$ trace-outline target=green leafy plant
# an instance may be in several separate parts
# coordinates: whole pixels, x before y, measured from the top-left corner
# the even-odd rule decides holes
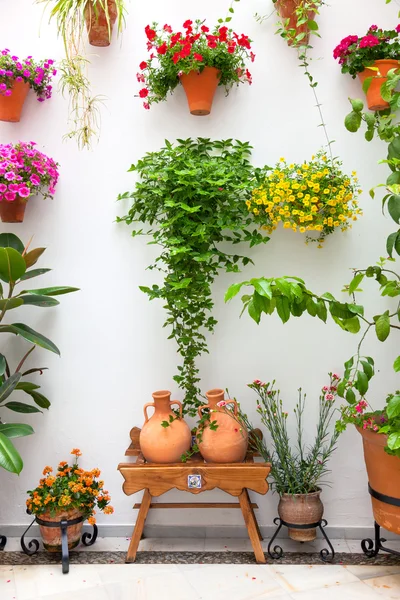
[[[273,480],[273,488],[279,495],[288,494],[309,494],[317,491],[323,482],[323,477],[329,472],[327,464],[336,448],[340,432],[336,430],[330,433],[330,427],[335,410],[335,401],[337,393],[338,376],[330,373],[330,385],[323,388],[319,398],[319,415],[315,440],[310,447],[306,448],[303,437],[304,431],[304,413],[306,402],[306,395],[299,389],[299,396],[295,409],[297,441],[296,445],[292,444],[287,426],[288,414],[284,409],[279,390],[274,389],[275,382],[267,383],[256,380],[248,386],[257,393],[257,411],[272,440],[272,445],[267,444],[261,436],[253,436],[253,440],[260,454],[266,462],[271,462],[271,473]],[[252,429],[251,424],[245,416],[247,426]]]
[[[224,242],[235,244],[246,242],[253,246],[269,240],[255,229],[250,231],[252,220],[245,203],[262,174],[250,164],[251,145],[233,140],[213,141],[200,137],[198,139],[177,140],[176,146],[167,141],[161,150],[147,154],[129,169],[141,177],[133,192],[121,194],[118,199],[132,199],[133,203],[126,216],[116,219],[129,225],[136,223],[148,224],[150,228],[133,230],[132,235],[151,235],[151,243],[161,246],[161,253],[149,268],[159,270],[164,276],[164,284],[140,288],[151,299],[161,299],[168,314],[165,324],[171,331],[169,338],[174,338],[183,361],[174,379],[185,392],[184,410],[195,416],[199,397],[197,358],[207,351],[205,331],[213,332],[217,322],[211,313],[214,305],[211,287],[219,271],[238,272],[239,266],[252,262],[248,257],[228,253]]]
[[[36,0],[37,3],[44,3],[46,8],[50,8],[50,20],[55,19],[59,34],[63,40],[65,52],[65,58],[59,65],[59,70],[61,74],[60,87],[63,95],[68,94],[70,102],[70,130],[65,137],[69,139],[75,138],[79,148],[90,148],[93,139],[99,137],[100,121],[100,107],[104,100],[103,96],[93,96],[88,75],[88,67],[90,63],[85,54],[85,43],[83,35],[85,27],[85,14],[90,9],[96,18],[100,11],[104,10],[109,30],[109,36],[111,40],[111,32],[109,5],[107,0]],[[118,34],[123,30],[125,9],[125,0],[115,0],[117,15],[117,26]]]
[[[13,372],[5,355],[0,353],[0,410],[6,409],[19,413],[36,413],[49,408],[51,402],[39,391],[40,387],[25,378],[34,373],[41,373],[47,368],[41,367],[23,369],[26,360],[37,346],[59,355],[60,351],[54,343],[42,334],[25,324],[17,322],[6,323],[9,312],[22,306],[51,307],[60,303],[55,296],[77,291],[77,288],[63,286],[31,289],[25,289],[26,282],[49,271],[48,267],[32,269],[46,248],[28,249],[18,237],[10,233],[2,233],[0,237],[0,334],[12,334],[20,336],[32,345],[19,362]],[[0,467],[14,473],[20,473],[23,467],[22,459],[11,439],[35,433],[30,425],[16,423],[8,423],[0,419]],[[34,404],[8,400],[14,390],[20,390],[30,397]],[[6,291],[1,281],[9,287]]]

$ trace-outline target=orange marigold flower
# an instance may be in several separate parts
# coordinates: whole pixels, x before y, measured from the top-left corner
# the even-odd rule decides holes
[[[74,448],[71,452],[71,454],[77,456],[75,457],[79,457],[82,456],[82,452],[77,448]]]
[[[67,461],[61,461],[58,466],[59,466],[59,468],[63,469],[63,467],[64,467],[68,464]]]
[[[56,479],[56,477],[52,476],[50,476],[45,479],[45,484],[50,487],[55,483]]]
[[[94,525],[96,523],[96,519],[92,516],[90,518],[89,516],[88,522],[90,525]]]
[[[99,477],[101,473],[101,471],[97,468],[96,468],[91,471],[91,475],[94,477]]]
[[[47,475],[49,473],[53,471],[53,470],[51,466],[46,466],[43,471],[43,475]]]
[[[114,508],[111,506],[106,506],[103,510],[104,514],[113,514],[114,512]]]

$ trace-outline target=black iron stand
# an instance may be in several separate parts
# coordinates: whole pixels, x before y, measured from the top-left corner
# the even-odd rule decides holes
[[[69,571],[69,554],[67,530],[68,527],[75,525],[85,520],[85,517],[82,516],[78,518],[70,520],[62,520],[59,522],[53,522],[45,521],[36,516],[21,537],[21,547],[25,554],[31,556],[37,553],[39,549],[39,541],[33,538],[26,547],[24,538],[34,523],[48,527],[56,527],[61,529],[61,547],[62,569],[63,574],[67,574]],[[98,533],[98,529],[96,525],[93,525],[93,533],[85,532],[82,537],[82,543],[86,546],[90,546],[94,544],[97,538]]]
[[[6,536],[0,535],[0,551],[3,551],[6,545],[7,541],[7,540]]]
[[[400,552],[383,546],[383,543],[387,541],[386,538],[380,538],[380,526],[375,520],[374,524],[375,532],[375,539],[374,541],[370,538],[363,539],[361,543],[362,550],[367,557],[371,558],[376,557],[380,550],[400,557]],[[384,503],[394,506],[400,507],[400,499],[388,496],[375,491],[368,483],[368,490],[371,496]]]
[[[308,529],[319,528],[328,545],[330,550],[325,548],[320,551],[320,555],[323,562],[332,562],[335,555],[334,549],[324,529],[328,523],[324,518],[315,523],[304,525],[293,524],[285,521],[278,517],[274,519],[274,523],[278,526],[268,545],[268,553],[270,557],[276,560],[282,558],[284,553],[282,548],[276,544],[271,551],[272,544],[281,530],[282,526],[292,529],[304,530]]]

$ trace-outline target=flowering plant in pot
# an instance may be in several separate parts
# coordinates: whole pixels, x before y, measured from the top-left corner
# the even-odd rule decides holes
[[[283,227],[300,233],[317,232],[317,237],[307,236],[306,241],[318,242],[320,248],[326,236],[338,229],[346,231],[362,212],[358,207],[357,197],[360,192],[355,172],[348,176],[340,170],[342,163],[338,160],[330,161],[324,151],[320,151],[308,162],[287,164],[283,157],[274,168],[267,168],[265,180],[253,191],[251,199],[246,201],[247,209],[254,214],[254,219],[270,234],[282,222]]]
[[[303,419],[306,401],[306,396],[299,388],[299,398],[295,409],[297,441],[292,445],[288,431],[288,413],[284,411],[280,393],[274,387],[275,382],[267,383],[256,380],[248,386],[258,394],[257,411],[271,438],[272,445],[267,444],[262,437],[254,436],[253,441],[265,461],[271,463],[272,487],[280,496],[278,510],[280,518],[285,522],[300,525],[314,524],[320,521],[323,515],[323,505],[320,499],[322,480],[329,471],[327,465],[329,460],[336,448],[340,433],[334,429],[330,433],[330,427],[335,411],[335,402],[339,380],[339,375],[330,374],[330,384],[322,388],[319,400],[319,415],[315,440],[309,448],[305,448]],[[308,529],[289,529],[288,533],[291,538],[298,541],[313,541],[316,536],[315,527]]]
[[[57,74],[52,58],[37,62],[30,56],[25,59],[20,59],[16,56],[10,54],[10,50],[4,48],[0,55],[0,121],[19,122],[24,102],[29,90],[33,89],[39,102],[51,98],[52,90],[51,79]]]
[[[20,359],[14,371],[11,367],[11,363],[4,354],[0,353],[0,407],[1,411],[0,426],[0,468],[19,474],[23,467],[23,461],[14,443],[13,439],[35,433],[30,425],[10,422],[4,416],[4,411],[11,411],[19,414],[36,414],[48,409],[52,403],[39,391],[41,386],[29,376],[36,374],[42,375],[46,367],[29,367],[25,364],[37,347],[61,355],[58,348],[50,339],[22,322],[6,322],[11,310],[24,306],[43,308],[58,306],[57,296],[77,291],[77,287],[57,286],[33,288],[27,282],[50,271],[48,268],[33,268],[46,248],[34,248],[29,251],[29,244],[25,246],[19,238],[11,233],[1,233],[0,238],[0,334],[13,335],[18,336],[30,344],[29,348]],[[28,397],[33,404],[9,398],[19,392]]]
[[[296,47],[300,46],[307,45],[309,41],[310,33],[314,33],[318,31],[318,25],[315,20],[315,16],[319,14],[319,10],[324,3],[323,0],[273,0],[275,8],[282,19],[282,26],[278,28],[277,33],[287,41],[288,45]],[[261,21],[265,19],[262,17],[257,19]]]
[[[97,468],[87,471],[78,466],[78,459],[82,454],[79,449],[74,449],[70,452],[75,458],[74,462],[70,465],[65,461],[60,462],[54,474],[52,466],[46,466],[43,471],[43,476],[36,488],[27,492],[29,496],[26,503],[29,512],[37,517],[45,549],[51,552],[57,552],[61,550],[61,528],[47,526],[40,522],[57,523],[64,519],[68,521],[80,519],[78,523],[72,525],[67,528],[68,540],[68,548],[74,548],[79,544],[83,522],[86,518],[90,524],[95,524],[96,507],[105,514],[112,514],[114,510],[110,503],[111,499],[107,490],[104,490],[104,482],[98,479],[101,473]]]
[[[252,77],[247,67],[248,61],[254,61],[255,56],[251,50],[251,40],[244,34],[239,35],[225,25],[221,19],[217,26],[211,29],[199,19],[194,22],[189,19],[183,23],[183,31],[174,32],[171,26],[166,23],[162,28],[156,23],[146,26],[147,46],[150,55],[148,59],[140,63],[140,72],[136,75],[139,82],[145,85],[139,92],[139,96],[144,99],[144,108],[149,109],[152,103],[163,101],[181,82],[185,90],[191,114],[200,116],[210,114],[214,94],[218,85],[224,87],[227,94],[234,84],[245,83],[252,84]]]
[[[26,205],[30,197],[40,193],[45,198],[53,198],[59,175],[58,170],[58,164],[53,160],[35,148],[36,144],[32,142],[19,142],[15,144],[0,145],[0,215],[2,222],[17,223],[23,222]]]
[[[389,103],[381,97],[381,86],[387,82],[387,75],[390,70],[399,68],[400,50],[399,36],[400,32],[400,24],[394,30],[383,30],[372,24],[364,36],[350,35],[343,39],[334,50],[333,57],[339,61],[342,73],[349,73],[354,78],[358,75],[367,96],[368,109],[375,111],[381,111],[389,108]]]

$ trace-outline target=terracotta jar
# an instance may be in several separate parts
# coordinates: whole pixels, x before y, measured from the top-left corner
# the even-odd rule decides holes
[[[377,60],[373,63],[372,68],[377,68],[378,72],[369,68],[363,69],[365,70],[357,74],[362,84],[363,84],[366,78],[373,77],[366,93],[367,104],[370,111],[381,111],[389,108],[389,103],[384,100],[381,95],[381,88],[382,84],[386,83],[388,78],[386,76],[389,70],[399,68],[400,64],[399,60],[389,59],[380,59],[382,60]]]
[[[208,423],[197,437],[200,452],[205,461],[212,463],[233,463],[242,462],[245,458],[248,446],[248,433],[246,427],[237,417],[238,409],[237,404],[235,400],[224,400],[224,392],[222,389],[213,389],[206,393],[208,404],[203,406],[199,407],[198,411],[201,418],[204,409],[210,409],[210,422],[216,422],[218,427],[214,431]],[[234,409],[233,413],[225,407],[229,404],[234,404]]]
[[[288,523],[299,525],[304,525],[316,523],[322,519],[324,508],[320,497],[321,491],[319,488],[316,492],[308,494],[283,494],[280,498],[278,509],[278,513],[280,518]],[[308,529],[294,529],[288,528],[288,534],[291,539],[302,542],[312,541],[316,539],[316,527]]]
[[[387,445],[387,436],[383,434],[379,434],[369,430],[365,430],[356,427],[363,439],[364,456],[367,470],[369,484],[373,490],[381,494],[400,500],[400,458],[386,453],[383,448]],[[374,519],[380,526],[389,531],[400,534],[400,508],[383,502],[371,496]]]
[[[141,450],[145,459],[149,462],[163,464],[181,462],[181,456],[191,448],[191,430],[182,417],[182,406],[180,402],[175,400],[170,401],[171,392],[163,390],[151,394],[155,402],[145,404],[144,408],[145,422],[141,431],[139,441]],[[180,416],[178,419],[170,407],[175,403],[179,406]],[[147,413],[147,408],[151,406],[155,408],[153,416],[149,419]],[[161,426],[163,422],[168,422],[169,426],[165,427]],[[170,423],[170,416],[175,420]]]
[[[192,71],[190,73],[181,75],[180,80],[184,88],[187,97],[190,113],[196,116],[205,116],[210,114],[214,95],[219,82],[219,70],[213,67],[205,67],[202,72]]]
[[[19,82],[14,81],[11,96],[6,96],[0,93],[0,121],[11,122],[19,122],[21,117],[22,110],[25,100],[30,88],[30,84],[23,81]]]
[[[25,210],[27,203],[28,198],[22,198],[18,196],[15,200],[11,202],[3,199],[0,203],[0,218],[3,223],[22,223],[24,219]]]
[[[43,543],[45,549],[50,552],[61,552],[61,531],[60,527],[48,527],[43,525],[39,525]],[[50,513],[45,513],[38,517],[42,520],[57,523],[63,520],[73,520],[82,516],[82,513],[77,509],[72,509],[68,510],[60,510],[54,517],[50,516]],[[68,549],[72,549],[79,545],[84,520],[67,528]]]
[[[303,44],[308,44],[310,35],[310,30],[307,22],[301,25],[297,26],[298,17],[295,11],[302,1],[303,0],[277,0],[275,4],[278,13],[281,17],[286,30],[293,29],[296,31],[296,36],[302,33],[306,33],[299,43]],[[316,13],[315,11],[308,11],[308,21],[314,20]],[[292,45],[293,41],[288,39],[288,45]],[[287,19],[290,20],[286,26]]]
[[[97,2],[95,7],[91,1],[87,4],[85,11],[85,18],[89,41],[91,45],[99,47],[105,47],[110,45],[112,36],[113,26],[115,24],[118,14],[115,0],[107,0],[109,19],[108,23],[105,11]]]

